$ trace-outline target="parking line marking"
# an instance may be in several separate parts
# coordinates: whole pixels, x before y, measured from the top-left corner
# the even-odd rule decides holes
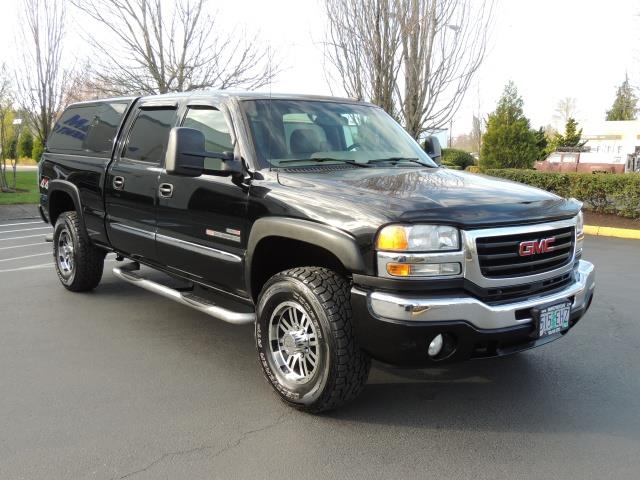
[[[35,221],[33,222],[26,222],[16,223],[4,224],[0,225],[0,227],[11,226],[25,225],[32,224],[41,224],[45,222],[39,221]]]
[[[0,241],[7,241],[21,239],[39,237],[43,237],[46,235],[42,234],[37,234],[39,235],[34,235],[15,237],[5,238],[1,238]]]
[[[49,263],[41,264],[32,266],[20,267],[17,268],[0,270],[0,273],[6,273],[24,270],[37,269],[41,268],[50,267],[54,265],[52,261]]]
[[[42,253],[29,255],[17,257],[6,259],[0,259],[0,262],[5,262],[14,260],[18,260],[28,258],[39,256],[48,255],[52,255],[52,252],[44,252],[46,253]]]
[[[51,263],[47,263],[30,266],[20,267],[0,270],[0,273],[7,273],[25,270],[37,269],[54,266],[54,262],[49,262]],[[116,262],[115,258],[107,258],[106,257],[105,262]]]
[[[43,227],[31,228],[26,229],[10,230],[0,231],[0,234],[7,233],[12,233],[28,231],[41,230],[45,229],[49,229],[52,227],[48,226],[47,227]]]
[[[49,244],[46,242],[40,242],[38,243],[28,244],[12,246],[2,247],[0,247],[0,250],[5,250],[10,249],[27,247],[34,246],[40,246],[40,245],[44,246]]]

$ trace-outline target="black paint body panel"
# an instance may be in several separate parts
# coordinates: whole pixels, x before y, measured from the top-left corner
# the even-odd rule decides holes
[[[560,198],[544,191],[507,181],[440,168],[378,166],[371,168],[321,166],[310,168],[267,169],[258,164],[241,106],[242,100],[260,97],[256,94],[195,93],[170,95],[133,100],[114,145],[113,160],[45,152],[40,164],[40,177],[70,182],[77,187],[87,231],[93,242],[167,271],[250,302],[250,274],[251,251],[269,229],[264,226],[254,229],[264,219],[274,219],[272,235],[304,239],[334,253],[352,274],[376,276],[374,241],[379,227],[396,222],[449,224],[469,229],[543,222],[574,217],[580,209],[580,202]],[[244,177],[202,175],[196,178],[168,175],[161,166],[119,159],[129,128],[140,104],[152,108],[175,108],[178,126],[188,105],[210,106],[225,111],[235,144],[234,157],[245,162],[248,171]],[[161,183],[172,183],[174,192],[170,199],[160,198],[157,190]],[[43,210],[50,212],[49,199],[54,191],[41,187]],[[116,175],[125,178],[124,189],[117,191],[112,186]],[[236,236],[234,240],[214,232]],[[272,252],[276,257],[288,252]],[[300,222],[299,229],[290,222]],[[289,220],[279,224],[278,219]]]

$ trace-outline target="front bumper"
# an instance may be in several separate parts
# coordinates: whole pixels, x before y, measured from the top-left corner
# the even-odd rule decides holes
[[[552,294],[540,294],[523,301],[497,305],[489,305],[470,295],[435,295],[399,294],[377,291],[366,291],[355,286],[352,290],[352,305],[354,313],[354,322],[361,347],[370,353],[373,357],[386,363],[411,366],[424,366],[473,358],[498,356],[534,347],[554,340],[564,335],[566,331],[541,339],[535,338],[532,313],[534,307],[568,299],[572,302],[570,329],[574,326],[589,308],[595,290],[595,272],[593,264],[580,260],[576,268],[574,282],[563,289]],[[444,358],[432,359],[427,355],[427,346],[434,337],[443,332],[455,343]]]

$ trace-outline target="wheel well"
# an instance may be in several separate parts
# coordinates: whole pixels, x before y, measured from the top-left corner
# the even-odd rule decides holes
[[[61,213],[68,211],[75,211],[75,205],[71,196],[67,193],[60,190],[58,190],[51,193],[49,197],[49,211],[50,221],[52,225],[55,225],[57,219]]]
[[[252,256],[251,273],[251,288],[252,298],[256,301],[265,283],[274,275],[279,272],[295,267],[305,266],[318,267],[324,267],[343,275],[348,275],[348,271],[336,256],[327,249],[305,242],[282,237],[267,237],[257,244]]]

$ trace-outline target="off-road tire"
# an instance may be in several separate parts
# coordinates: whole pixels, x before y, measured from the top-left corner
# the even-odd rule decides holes
[[[326,268],[314,267],[300,267],[277,273],[264,286],[258,300],[255,336],[259,359],[265,377],[282,400],[289,405],[306,412],[317,413],[337,408],[349,402],[359,395],[366,383],[371,363],[368,355],[359,348],[354,334],[350,301],[350,284],[345,278]],[[305,310],[318,333],[318,344],[322,344],[325,352],[318,360],[318,370],[312,375],[303,389],[288,386],[282,380],[282,366],[279,370],[274,354],[282,343],[273,340],[270,332],[281,332],[274,326],[274,317],[283,305],[299,305]]]
[[[92,245],[82,232],[78,216],[75,211],[61,213],[55,224],[53,238],[53,250],[54,262],[57,274],[64,287],[73,292],[81,292],[93,290],[99,283],[102,277],[104,264],[105,251]],[[72,268],[66,272],[62,267],[60,258],[61,250],[60,242],[61,237],[70,239],[73,247],[72,258]]]

